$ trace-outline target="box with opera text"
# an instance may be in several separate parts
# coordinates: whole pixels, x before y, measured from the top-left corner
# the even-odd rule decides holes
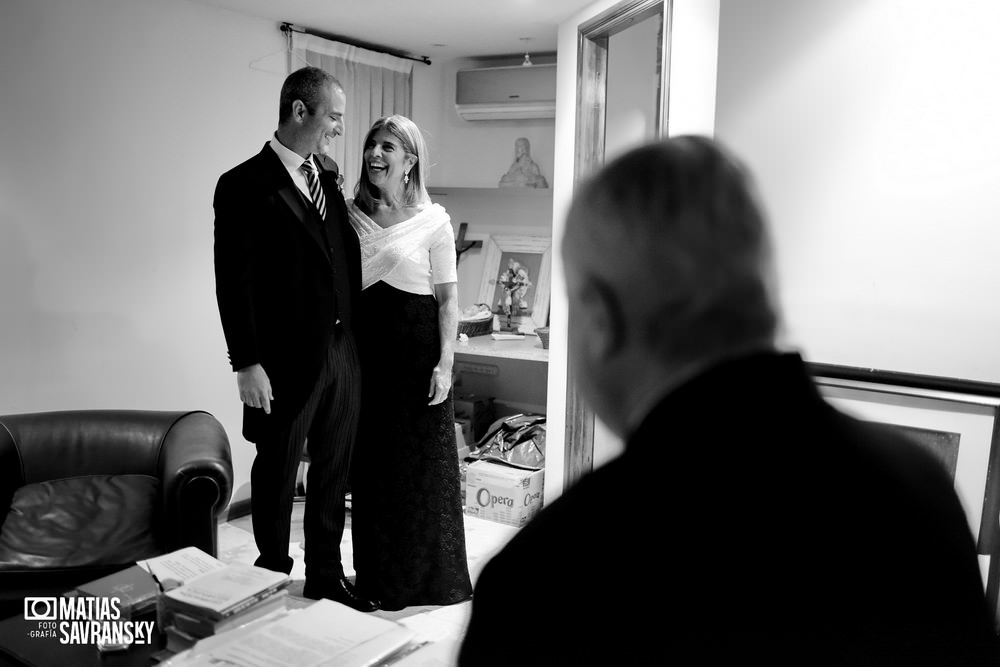
[[[544,470],[527,470],[488,461],[475,461],[469,465],[466,475],[466,514],[509,525],[522,526],[541,509],[544,474]]]

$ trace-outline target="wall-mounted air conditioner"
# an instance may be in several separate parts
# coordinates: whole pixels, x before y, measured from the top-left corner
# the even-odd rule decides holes
[[[555,114],[556,64],[535,64],[528,66],[512,66],[466,69],[457,71],[456,109],[460,117],[469,121],[553,118]]]

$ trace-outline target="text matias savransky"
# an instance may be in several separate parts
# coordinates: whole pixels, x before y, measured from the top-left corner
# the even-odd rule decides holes
[[[38,623],[38,628],[27,631],[29,637],[55,637],[63,644],[126,645],[153,643],[154,620],[134,620],[123,618],[120,598],[114,597],[26,597],[24,603],[24,619]]]

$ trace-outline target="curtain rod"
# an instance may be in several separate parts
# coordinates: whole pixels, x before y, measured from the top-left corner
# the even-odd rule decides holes
[[[315,36],[330,40],[336,41],[377,52],[392,55],[400,58],[407,59],[423,63],[427,65],[432,65],[431,60],[426,56],[415,56],[402,51],[360,41],[333,34],[302,27],[284,21],[280,26],[280,30],[285,33],[296,32]]]

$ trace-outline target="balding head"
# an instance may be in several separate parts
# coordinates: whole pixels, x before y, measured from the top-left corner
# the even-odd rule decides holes
[[[568,217],[562,248],[570,300],[570,353],[584,393],[602,418],[616,431],[624,428],[630,389],[638,383],[653,384],[665,374],[684,372],[749,349],[773,347],[778,319],[772,291],[769,242],[764,218],[755,198],[748,174],[736,160],[712,140],[700,137],[679,137],[640,147],[613,161],[578,187]]]

